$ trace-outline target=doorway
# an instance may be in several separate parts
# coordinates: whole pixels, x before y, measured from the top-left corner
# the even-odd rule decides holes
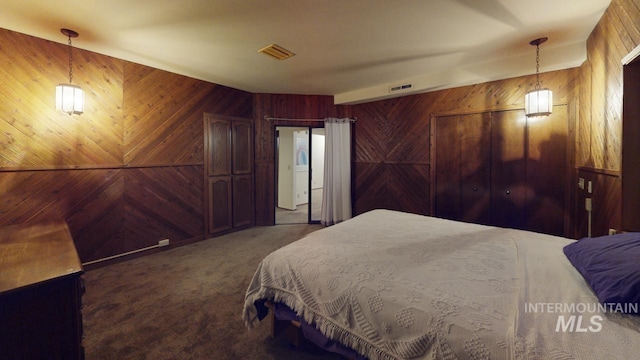
[[[324,128],[285,126],[276,126],[275,133],[276,155],[276,198],[275,221],[276,225],[285,224],[320,223],[324,172],[324,151],[325,139]]]

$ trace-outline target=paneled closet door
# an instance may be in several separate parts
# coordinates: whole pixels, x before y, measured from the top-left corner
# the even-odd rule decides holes
[[[471,114],[437,117],[436,122],[436,149],[435,202],[434,210],[436,216],[451,219],[484,224],[490,223],[490,196],[491,154],[490,150],[491,140],[491,125],[489,113]]]
[[[435,182],[434,216],[477,223],[530,230],[557,235],[569,234],[570,215],[567,206],[571,200],[571,195],[567,190],[573,186],[568,136],[570,124],[567,105],[556,105],[551,116],[527,119],[522,109],[486,112],[458,115],[440,116],[434,119]]]
[[[217,235],[253,225],[254,220],[253,189],[253,136],[251,120],[247,119],[204,113],[204,120],[205,136],[204,140],[205,162],[205,182],[208,186],[205,190],[205,235]]]
[[[527,168],[526,145],[526,117],[523,110],[511,110],[509,111],[499,111],[491,113],[491,144],[491,157],[492,161],[491,170],[492,185],[491,198],[492,224],[502,227],[524,228],[527,214],[527,179],[526,172]]]
[[[253,185],[253,180],[251,175],[235,175],[233,178],[233,227],[238,228],[248,226],[253,223]]]
[[[232,180],[231,176],[216,176],[208,178],[208,216],[207,221],[208,235],[227,231],[233,227],[232,210]]]
[[[206,123],[206,129],[208,132],[206,140],[208,140],[206,146],[210,147],[206,154],[208,176],[229,175],[231,174],[231,132],[230,123],[228,120],[218,119],[205,115]]]
[[[464,221],[483,224],[491,224],[491,118],[490,113],[475,113],[461,116],[459,125],[460,131],[461,155],[460,167],[461,181],[461,206],[462,212],[460,220]]]
[[[567,197],[565,189],[573,187],[573,182],[567,180],[571,178],[567,147],[569,130],[568,105],[553,106],[553,112],[549,117],[527,119],[527,181],[526,196],[528,207],[526,229],[556,235],[564,235],[565,214],[570,213],[564,209],[571,199]]]
[[[253,155],[252,126],[250,121],[239,121],[237,120],[232,122],[232,134],[233,174],[243,175],[252,173]]]
[[[567,105],[554,106],[551,116],[536,118],[526,118],[522,110],[515,110],[494,112],[492,116],[492,174],[493,182],[492,201],[493,223],[499,226],[518,228],[562,236],[565,232],[565,207],[568,201],[565,191],[572,184],[566,182],[569,178],[568,143],[569,122]]]
[[[434,211],[435,216],[448,219],[457,220],[461,218],[462,212],[460,198],[461,183],[460,165],[461,157],[460,159],[461,148],[459,122],[460,124],[460,115],[453,116],[444,116],[434,119],[435,123],[435,188]]]

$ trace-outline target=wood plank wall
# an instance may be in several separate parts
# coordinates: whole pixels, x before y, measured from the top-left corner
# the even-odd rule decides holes
[[[410,96],[354,105],[334,106],[331,97],[321,96],[254,94],[254,119],[256,127],[256,225],[273,225],[275,220],[274,147],[274,129],[276,125],[314,126],[322,123],[271,122],[264,120],[264,116],[290,118],[355,117],[353,153],[353,193],[354,215],[376,208],[384,208],[426,214],[430,213],[430,114],[476,112],[486,110],[518,109],[524,107],[524,94],[535,87],[535,75],[516,78]],[[542,85],[554,89],[554,103],[567,104],[577,97],[580,73],[578,68],[541,74]]]
[[[621,192],[622,126],[623,70],[622,59],[640,43],[640,0],[613,0],[587,41],[587,59],[580,69],[581,73],[580,78],[581,86],[579,96],[580,102],[577,131],[576,152],[576,166],[583,175],[596,183],[601,192],[593,195],[593,218],[597,220],[592,229],[592,236],[605,235],[610,227],[621,231]],[[578,197],[577,212],[577,221],[584,223],[587,215],[582,202],[586,195],[582,189]],[[586,227],[581,225],[577,237],[586,236]]]
[[[274,126],[279,125],[315,125],[307,123],[265,121],[264,116],[296,118],[357,117],[354,133],[354,210],[356,214],[378,207],[426,214],[429,210],[429,123],[431,114],[464,113],[492,110],[522,108],[524,93],[535,86],[535,76],[528,76],[350,106],[335,106],[330,96],[253,94],[197,80],[74,48],[74,81],[87,92],[86,112],[78,117],[55,112],[53,89],[58,82],[67,82],[68,64],[66,43],[55,43],[0,29],[0,210],[0,226],[62,217],[69,223],[83,261],[88,261],[155,244],[164,237],[180,243],[199,239],[203,234],[202,161],[202,112],[209,112],[254,119],[256,136],[256,225],[271,225],[274,220]],[[619,228],[620,191],[617,185],[621,174],[622,70],[621,59],[640,43],[640,0],[614,0],[588,39],[587,60],[580,68],[541,74],[542,85],[553,89],[555,103],[569,103],[577,99],[576,154],[576,176],[604,177],[608,196],[597,196],[605,203],[594,206],[594,217],[599,212],[607,219],[594,230],[594,235],[611,228]],[[577,222],[582,225],[585,214],[576,210]],[[579,211],[584,195],[580,194],[575,203]]]
[[[157,244],[159,240],[169,238],[173,245],[202,239],[204,233],[203,212],[203,150],[202,113],[207,112],[248,118],[252,117],[252,94],[74,48],[74,83],[80,85],[86,92],[85,114],[71,116],[56,111],[54,105],[54,88],[59,83],[68,81],[67,45],[48,41],[6,30],[0,29],[0,200],[0,226],[62,218],[68,222],[82,261],[86,262]]]
[[[515,78],[403,97],[351,106],[351,114],[359,119],[356,124],[355,185],[355,199],[354,212],[358,214],[377,207],[406,211],[421,214],[430,214],[431,205],[430,184],[430,130],[431,114],[452,114],[475,113],[488,110],[520,109],[524,107],[524,94],[535,87],[535,75]],[[554,89],[554,104],[573,104],[578,93],[580,73],[577,68],[540,74],[542,86]]]

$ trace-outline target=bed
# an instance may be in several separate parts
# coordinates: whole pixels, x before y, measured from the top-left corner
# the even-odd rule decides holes
[[[347,358],[390,359],[635,359],[640,353],[640,317],[637,313],[640,293],[640,243],[637,234],[623,234],[601,239],[574,240],[531,232],[466,223],[388,210],[373,210],[336,225],[322,229],[271,253],[260,263],[246,292],[242,317],[248,329],[256,326],[268,313],[267,302],[275,303],[285,310],[281,316],[293,316],[326,338],[347,349]]]

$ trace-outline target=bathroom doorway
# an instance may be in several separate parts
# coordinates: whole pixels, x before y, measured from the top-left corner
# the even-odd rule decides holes
[[[325,139],[324,128],[288,126],[276,126],[276,159],[276,198],[275,221],[276,225],[285,224],[320,223],[322,200],[324,172],[324,151]]]

